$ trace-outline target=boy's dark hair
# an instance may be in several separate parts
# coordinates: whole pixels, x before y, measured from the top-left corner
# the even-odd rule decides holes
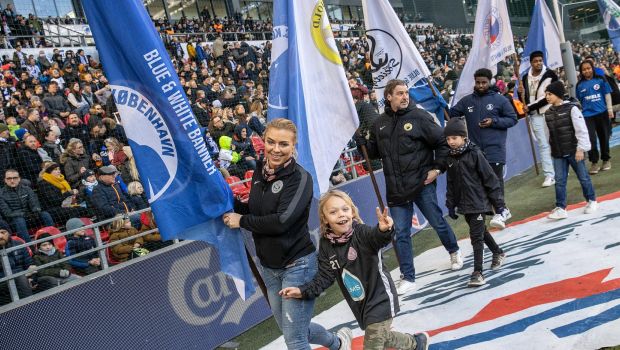
[[[529,55],[530,63],[534,58],[538,57],[542,57],[544,60],[544,55],[542,51],[534,51]]]
[[[474,74],[474,78],[482,77],[486,77],[490,82],[492,79],[492,71],[486,68],[482,68],[477,70],[476,70]]]

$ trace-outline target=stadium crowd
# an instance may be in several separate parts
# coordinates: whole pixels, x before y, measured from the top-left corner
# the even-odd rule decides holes
[[[11,270],[15,273],[96,247],[93,235],[80,228],[94,221],[116,218],[106,229],[111,243],[156,227],[150,214],[135,215],[135,211],[147,208],[148,204],[125,132],[101,64],[85,54],[83,49],[61,51],[56,48],[50,58],[42,50],[37,56],[24,54],[18,41],[12,56],[3,56],[0,84],[0,171],[5,183],[0,190],[0,246],[5,248],[52,235],[59,230],[79,230],[68,238],[64,249],[45,242],[32,249],[17,250],[10,256]],[[250,178],[265,148],[261,138],[265,128],[271,51],[270,41],[255,47],[246,42],[227,42],[222,34],[227,31],[270,31],[271,23],[261,21],[211,18],[207,11],[197,20],[183,20],[173,25],[160,21],[154,22],[161,32],[187,33],[186,48],[176,39],[164,40],[204,135],[212,157],[238,197],[243,197],[249,194],[249,183],[241,181]],[[432,73],[432,77],[445,99],[449,100],[460,78],[471,44],[471,36],[432,26],[408,26],[408,30]],[[338,44],[362,127],[367,129],[379,114],[377,97],[372,88],[372,66],[367,38],[343,38]],[[34,278],[37,292],[65,282],[77,276],[94,272],[102,268],[99,255],[94,253],[71,260],[69,264],[40,270],[29,279],[23,276],[16,281],[20,295],[29,296]],[[592,55],[599,67],[616,79],[620,78],[618,58],[609,43],[574,43],[576,65]],[[110,260],[121,262],[165,245],[156,233],[119,244],[110,249]],[[343,154],[330,179],[335,185],[367,172],[363,165],[355,165],[362,157],[354,151]],[[34,36],[41,32],[37,20],[15,15],[9,6],[2,11],[4,35],[26,25]],[[499,63],[494,85],[499,92],[508,96],[513,89],[516,78],[512,60]],[[200,43],[191,33],[213,32],[214,42]],[[0,304],[10,301],[5,282],[0,289]],[[517,50],[523,51],[524,38],[515,38]]]

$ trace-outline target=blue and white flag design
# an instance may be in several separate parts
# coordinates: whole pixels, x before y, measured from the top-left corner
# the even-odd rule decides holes
[[[505,0],[487,0],[478,2],[472,48],[460,77],[455,94],[450,105],[454,106],[462,97],[473,93],[474,81],[474,72],[481,68],[486,68],[491,70],[494,76],[497,72],[497,63],[503,60],[505,57],[515,53],[512,31]]]
[[[386,0],[362,0],[366,31],[365,33],[369,41],[369,46],[373,80],[373,88],[377,94],[379,108],[382,112],[386,103],[383,91],[388,81],[395,79],[403,80],[412,89],[422,78],[428,78],[431,74],[414,43],[399,19],[390,3]],[[429,88],[428,92],[433,94]]]
[[[611,41],[616,52],[620,52],[620,6],[613,1],[609,0],[598,0],[599,8],[608,32]]]
[[[427,77],[416,82],[409,90],[410,98],[421,108],[434,115],[439,124],[443,127],[445,123],[445,115],[444,111],[447,106],[446,102],[434,84],[430,86]],[[432,93],[434,89],[435,93]]]
[[[322,0],[274,0],[274,36],[270,80],[268,119],[286,118],[294,122],[298,129],[298,161],[314,178],[314,195],[318,196],[329,189],[329,179],[337,160],[358,127],[359,122],[340,56],[335,43],[325,7]]]
[[[232,192],[210,157],[200,128],[162,42],[152,23],[141,0],[83,0],[83,5],[116,103],[146,192],[162,236],[166,240],[174,238],[205,241],[215,246],[219,252],[221,269],[233,279],[241,298],[247,298],[255,291],[240,230],[230,230],[222,222],[221,215],[233,208]]]
[[[532,20],[526,43],[522,53],[521,62],[519,70],[520,75],[526,74],[530,67],[529,56],[533,51],[542,51],[545,66],[549,69],[555,69],[563,66],[560,45],[560,37],[558,29],[554,21],[550,11],[544,0],[536,0],[532,16]]]

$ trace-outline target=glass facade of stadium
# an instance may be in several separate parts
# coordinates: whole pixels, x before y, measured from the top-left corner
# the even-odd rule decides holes
[[[184,16],[189,19],[199,18],[208,12],[210,17],[232,17],[238,13],[244,18],[267,21],[272,18],[272,0],[143,0],[145,6],[154,19],[166,19],[174,22]],[[452,28],[473,27],[478,0],[389,0],[405,22],[430,22]],[[13,4],[17,13],[24,15],[33,14],[40,18],[53,17],[61,17],[80,18],[84,17],[81,0],[0,0],[3,9],[9,3]],[[564,21],[567,35],[598,26],[602,23],[596,0],[558,0]],[[361,0],[325,0],[331,20],[358,21],[363,19]],[[535,0],[507,0],[507,4],[513,26],[527,31]],[[551,9],[551,0],[546,0]],[[517,30],[515,34],[523,34]],[[446,9],[455,9],[447,12]]]

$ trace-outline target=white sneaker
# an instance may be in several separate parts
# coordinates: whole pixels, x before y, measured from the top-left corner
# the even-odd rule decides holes
[[[510,219],[512,216],[510,210],[506,207],[502,212],[495,215],[493,217],[490,221],[490,226],[496,228],[500,229],[504,229],[506,221]]]
[[[351,329],[347,327],[342,327],[344,328],[339,329],[336,334],[337,336],[340,340],[340,345],[339,350],[351,350],[352,342],[353,337]]]
[[[544,188],[549,187],[555,184],[556,181],[555,181],[554,177],[546,177],[543,183],[542,182],[542,187]]]
[[[414,282],[409,281],[402,279],[404,280],[401,280],[397,288],[397,293],[399,296],[402,295],[407,294],[416,289],[416,283]]]
[[[453,253],[450,253],[451,267],[452,270],[458,270],[462,268],[463,266],[463,261],[462,256],[460,250],[457,251]]]
[[[557,207],[552,210],[552,212],[546,217],[553,220],[567,219],[568,215],[566,210],[559,207]]]
[[[587,205],[585,206],[584,213],[587,214],[591,214],[597,211],[598,207],[598,205],[597,201],[588,201]]]

